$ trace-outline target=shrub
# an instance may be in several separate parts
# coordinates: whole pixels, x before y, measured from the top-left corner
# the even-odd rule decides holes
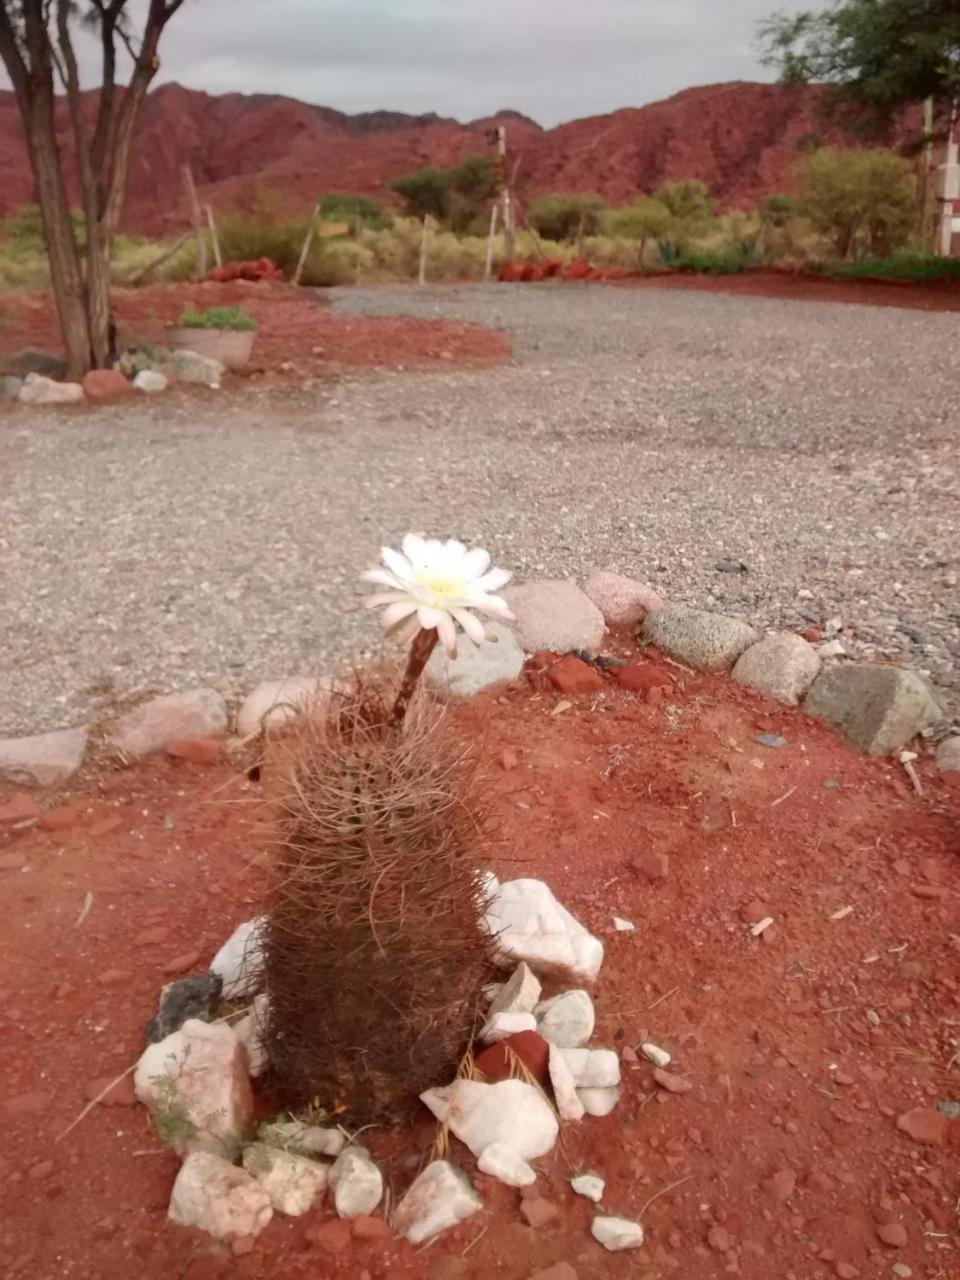
[[[643,197],[627,207],[610,211],[604,218],[604,229],[614,236],[637,242],[636,256],[639,269],[643,271],[648,241],[657,239],[665,234],[671,223],[671,211],[660,201],[651,197]]]
[[[688,246],[692,240],[709,232],[715,216],[715,203],[710,199],[708,186],[698,179],[663,183],[654,193],[654,197],[669,210],[671,220],[668,235],[670,244],[675,250],[674,256]]]
[[[701,249],[688,249],[678,254],[670,264],[676,270],[689,271],[712,275],[734,274],[745,270],[751,263],[746,260],[743,254],[735,251],[721,251]]]
[[[587,236],[595,235],[600,231],[602,214],[606,206],[602,198],[597,195],[575,195],[553,194],[533,200],[527,210],[527,221],[543,238],[559,241],[571,241]]]
[[[880,278],[921,282],[944,281],[960,281],[960,259],[929,255],[906,253],[883,258],[867,257],[852,263],[825,264],[822,269],[830,277],[851,279]]]
[[[911,164],[891,151],[880,148],[845,150],[823,148],[805,157],[796,170],[803,208],[816,228],[828,237],[837,256],[845,260],[862,251],[883,257],[907,243],[918,218],[917,183]]]
[[[406,214],[421,219],[425,216],[432,216],[441,221],[447,217],[451,206],[451,175],[449,171],[432,168],[425,168],[398,179],[392,185],[392,189],[404,199]]]
[[[389,228],[392,224],[393,217],[380,201],[363,195],[346,193],[332,193],[323,196],[318,202],[319,210],[322,217],[331,221],[344,221],[349,223],[355,228],[360,226],[381,229]]]
[[[197,311],[192,303],[188,303],[183,309],[179,321],[181,327],[208,329],[217,329],[247,331],[257,328],[255,322],[240,306],[226,306],[212,307],[202,312]]]
[[[773,193],[763,199],[759,207],[758,212],[761,223],[764,227],[784,228],[801,213],[800,203],[795,196],[784,193]]]

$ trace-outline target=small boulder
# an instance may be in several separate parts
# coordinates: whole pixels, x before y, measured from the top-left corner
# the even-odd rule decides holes
[[[634,625],[645,617],[647,613],[662,607],[663,601],[651,587],[614,571],[594,569],[583,584],[583,592],[601,612],[607,625]]]
[[[518,879],[499,884],[491,896],[484,919],[486,927],[495,940],[496,956],[502,966],[525,960],[533,969],[541,968],[567,970],[576,980],[594,982],[603,962],[603,944],[589,933],[559,902],[545,883],[534,879]]]
[[[169,385],[166,376],[157,370],[149,369],[142,369],[133,377],[132,386],[137,390],[146,394],[155,394],[165,391]]]
[[[222,695],[211,688],[199,688],[190,691],[162,696],[149,700],[113,721],[107,728],[106,745],[125,760],[136,760],[163,749],[176,740],[222,734],[227,730],[227,709]]]
[[[347,1136],[342,1130],[306,1125],[298,1121],[292,1121],[276,1121],[269,1125],[261,1126],[259,1133],[261,1140],[288,1151],[303,1155],[337,1157],[347,1145]]]
[[[457,658],[451,660],[439,645],[431,655],[424,672],[425,684],[439,697],[469,697],[489,687],[515,679],[521,674],[524,663],[523,651],[512,628],[506,624],[484,619],[484,626],[497,640],[478,646],[465,637],[459,638]]]
[[[146,1028],[146,1039],[149,1044],[158,1043],[180,1029],[187,1020],[197,1020],[208,1022],[215,1016],[221,998],[222,984],[220,977],[210,972],[195,975],[166,984],[161,990],[157,1012]]]
[[[337,1214],[343,1218],[370,1215],[379,1203],[383,1194],[383,1178],[379,1168],[372,1159],[368,1150],[362,1146],[351,1144],[343,1149],[330,1170],[329,1178]]]
[[[603,1087],[579,1087],[576,1092],[586,1114],[598,1118],[606,1117],[615,1109],[619,1101],[620,1091],[618,1086],[607,1086]]]
[[[578,1095],[575,1081],[563,1050],[552,1044],[549,1050],[549,1075],[558,1114],[562,1120],[577,1122],[585,1116],[585,1109]]]
[[[328,1171],[326,1167],[302,1156],[282,1150],[258,1141],[244,1148],[242,1161],[244,1169],[268,1192],[273,1209],[290,1216],[299,1216],[307,1212],[322,1195],[327,1183]]]
[[[24,384],[22,379],[13,375],[3,375],[0,379],[0,401],[15,401],[19,399],[19,394]]]
[[[545,650],[561,654],[577,650],[596,655],[601,649],[605,634],[604,615],[573,581],[554,580],[528,583],[507,588],[504,595],[516,619],[516,634],[520,645],[527,653]]]
[[[521,962],[514,970],[510,978],[500,987],[489,1008],[487,1016],[490,1019],[501,1013],[532,1013],[540,999],[541,989],[541,982],[525,962]]]
[[[603,1179],[593,1174],[583,1174],[572,1177],[570,1181],[571,1188],[575,1193],[592,1201],[597,1204],[602,1200],[605,1188],[605,1183]]]
[[[550,1046],[537,1031],[522,1031],[490,1045],[474,1057],[474,1068],[491,1083],[507,1079],[515,1074],[516,1060],[520,1062],[528,1073],[543,1085],[548,1079],[548,1062]]]
[[[196,1227],[219,1239],[241,1239],[257,1236],[271,1220],[273,1211],[269,1194],[248,1172],[209,1152],[196,1151],[188,1155],[181,1167],[173,1187],[168,1213],[169,1220],[186,1227]]]
[[[112,403],[128,397],[133,394],[133,389],[125,376],[117,370],[109,369],[98,369],[87,372],[84,376],[82,382],[83,391],[88,400],[96,404]]]
[[[88,741],[88,731],[82,727],[57,731],[28,737],[0,739],[0,781],[16,785],[39,786],[57,786],[69,780],[80,769]]]
[[[79,383],[56,381],[38,374],[27,374],[18,396],[20,403],[39,405],[78,403],[85,399],[83,388]]]
[[[179,349],[172,352],[170,359],[171,368],[176,379],[182,382],[205,385],[213,389],[219,389],[225,366],[222,362],[184,349]]]
[[[916,1142],[927,1145],[943,1145],[952,1122],[943,1112],[925,1107],[917,1107],[899,1116],[896,1123],[898,1130],[906,1134]]]
[[[936,764],[941,772],[960,772],[960,736],[952,736],[945,739],[939,744],[936,754]]]
[[[806,692],[820,671],[821,661],[813,647],[802,637],[791,633],[782,633],[766,637],[750,647],[738,658],[731,675],[735,681],[760,693],[764,696],[794,706]]]
[[[643,639],[671,657],[697,670],[718,671],[730,668],[745,650],[759,639],[752,627],[738,618],[694,609],[678,604],[667,604],[647,615],[641,629]]]
[[[601,675],[593,666],[579,658],[567,655],[551,663],[547,673],[550,682],[561,695],[573,697],[586,696],[604,691],[607,687]]]
[[[210,971],[219,977],[223,984],[223,999],[231,1000],[252,995],[259,990],[263,977],[262,931],[266,922],[261,916],[252,920],[238,925],[227,941],[219,949],[210,965]]]
[[[533,1014],[514,1012],[501,1012],[489,1017],[479,1034],[479,1040],[484,1044],[491,1044],[522,1032],[537,1030],[537,1020]]]
[[[595,1022],[595,1014],[592,1000],[586,990],[578,989],[559,994],[538,1005],[535,1010],[539,1033],[548,1041],[561,1048],[574,1048],[585,1044],[593,1033]]]
[[[134,1075],[136,1097],[151,1111],[156,1127],[178,1153],[201,1149],[232,1158],[239,1150],[253,1116],[253,1102],[246,1066],[246,1055],[232,1028],[225,1024],[187,1020],[180,1029],[159,1042],[149,1045],[141,1056]]]
[[[491,1084],[460,1078],[449,1085],[427,1090],[419,1096],[441,1124],[445,1125],[478,1157],[493,1143],[508,1145],[524,1160],[534,1159],[551,1150],[557,1139],[559,1128],[555,1114],[541,1091],[523,1080],[510,1079]]]
[[[609,1251],[617,1251],[641,1247],[644,1242],[644,1231],[640,1224],[623,1218],[605,1215],[599,1215],[594,1218],[591,1228],[591,1233],[595,1239]]]
[[[578,1048],[560,1048],[577,1088],[608,1088],[620,1084],[620,1061],[616,1052],[606,1049]]]
[[[807,713],[830,722],[855,748],[868,755],[880,756],[902,748],[914,737],[940,717],[940,709],[926,683],[914,673],[894,667],[864,663],[850,663],[825,668],[811,686],[804,703]]]
[[[498,1142],[490,1145],[482,1152],[478,1160],[478,1167],[480,1171],[496,1178],[507,1185],[517,1187],[531,1185],[536,1179],[536,1173],[527,1162],[523,1160],[511,1146]]]
[[[242,704],[237,715],[236,732],[240,737],[248,737],[260,732],[261,728],[268,731],[287,723],[319,700],[325,690],[322,682],[314,677],[292,676],[282,680],[264,681],[253,689]]]
[[[465,1173],[447,1161],[437,1160],[428,1165],[410,1186],[396,1207],[392,1221],[395,1230],[406,1238],[410,1244],[417,1245],[432,1238],[476,1213],[483,1207],[483,1202]]]

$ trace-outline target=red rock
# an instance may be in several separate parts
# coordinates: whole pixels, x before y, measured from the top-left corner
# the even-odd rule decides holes
[[[231,1251],[234,1256],[243,1256],[252,1253],[255,1247],[255,1238],[251,1236],[245,1236],[234,1239],[230,1244]]]
[[[539,1228],[544,1226],[558,1216],[559,1210],[556,1205],[539,1196],[530,1198],[524,1198],[521,1203],[520,1210],[521,1214],[530,1227]]]
[[[130,971],[114,968],[105,971],[98,975],[97,980],[101,985],[108,986],[120,985],[130,981],[133,976]]]
[[[949,1117],[931,1108],[917,1107],[903,1114],[897,1120],[897,1128],[919,1143],[930,1145],[943,1145],[950,1123]]]
[[[132,945],[136,947],[141,947],[157,945],[165,943],[169,935],[169,929],[165,926],[161,925],[145,929],[133,938]]]
[[[632,664],[619,669],[617,676],[618,682],[623,689],[634,692],[646,692],[655,687],[662,687],[671,685],[672,681],[667,673],[653,664],[648,662]]]
[[[28,1177],[34,1181],[41,1181],[50,1175],[53,1171],[55,1167],[53,1160],[47,1160],[36,1163],[28,1169]]]
[[[784,1203],[790,1199],[796,1189],[796,1175],[793,1170],[785,1169],[773,1174],[763,1185],[779,1202]]]
[[[134,394],[131,384],[123,374],[117,370],[91,370],[82,379],[83,390],[87,398],[94,403],[112,403]]]
[[[656,1068],[653,1073],[654,1079],[658,1085],[669,1093],[680,1094],[690,1092],[693,1087],[692,1082],[686,1078],[669,1072],[661,1068]]]
[[[731,1247],[731,1240],[728,1231],[723,1227],[719,1225],[713,1225],[710,1229],[707,1236],[707,1242],[712,1249],[718,1252],[725,1253],[729,1251]]]
[[[199,964],[201,957],[201,951],[194,950],[177,955],[163,966],[161,972],[165,975],[174,975],[182,973],[195,967]]]
[[[542,1084],[546,1084],[548,1077],[549,1044],[536,1031],[524,1031],[511,1036],[484,1049],[474,1060],[474,1065],[488,1081],[493,1082],[509,1078],[512,1073],[510,1058],[505,1050],[510,1049],[523,1063],[532,1076]]]
[[[37,1114],[47,1109],[54,1099],[54,1093],[37,1090],[6,1099],[3,1105],[4,1112],[9,1116],[32,1115]]]
[[[667,855],[649,850],[631,860],[630,867],[634,872],[649,880],[661,880],[667,878],[669,871],[669,862]]]
[[[572,656],[564,656],[552,665],[548,674],[551,682],[557,691],[567,696],[580,696],[603,691],[606,686],[598,671],[582,660]]]
[[[389,1226],[382,1217],[372,1216],[359,1216],[351,1219],[353,1236],[359,1239],[368,1240],[389,1239],[393,1236]]]
[[[512,748],[507,748],[502,751],[500,759],[502,768],[506,771],[510,771],[518,766],[519,762],[518,752]]]
[[[944,899],[949,895],[949,891],[945,886],[928,884],[919,884],[911,887],[911,891],[913,895],[921,899],[938,900]]]
[[[855,1085],[856,1082],[855,1078],[841,1071],[834,1072],[833,1080],[837,1085],[849,1087]]]
[[[98,1098],[99,1105],[109,1107],[126,1107],[134,1105],[136,1099],[132,1072],[118,1081],[114,1075],[103,1076],[93,1080],[86,1086],[85,1093],[88,1102]]]
[[[38,820],[38,827],[46,831],[53,832],[67,829],[75,824],[80,819],[85,807],[81,802],[56,807],[41,814]]]
[[[801,632],[802,638],[813,644],[820,643],[823,639],[823,634],[820,628],[813,626],[809,626]]]
[[[18,792],[0,806],[0,822],[18,822],[27,820],[38,816],[39,810],[35,799],[31,794],[24,792]]]
[[[835,1264],[835,1273],[840,1280],[856,1280],[860,1275],[860,1271],[853,1265],[840,1261]]]
[[[908,1242],[908,1236],[905,1226],[898,1222],[879,1223],[875,1228],[876,1237],[884,1244],[894,1248],[901,1248],[906,1246]]]
[[[350,1245],[352,1230],[350,1221],[345,1219],[336,1219],[310,1229],[305,1234],[305,1238],[311,1243],[319,1246],[328,1252],[335,1253],[344,1252]]]
[[[225,743],[223,739],[209,736],[174,740],[167,745],[166,753],[173,758],[201,765],[211,765],[219,762],[222,757]]]
[[[743,923],[752,925],[757,923],[771,914],[768,904],[760,900],[752,900],[744,905],[740,911],[740,918]]]

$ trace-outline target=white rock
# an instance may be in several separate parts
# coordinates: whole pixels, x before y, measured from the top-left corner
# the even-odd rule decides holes
[[[833,639],[817,645],[816,652],[821,659],[826,658],[842,657],[846,655],[846,650],[842,642],[838,639]]]
[[[615,930],[619,932],[631,932],[635,931],[635,926],[633,922],[616,916],[613,916],[613,922]]]
[[[564,1055],[564,1051],[554,1045],[549,1045],[548,1070],[557,1109],[561,1119],[568,1121],[580,1121],[586,1113],[578,1095],[574,1079]]]
[[[810,644],[800,636],[790,633],[768,635],[746,650],[737,661],[732,672],[732,680],[757,691],[765,696],[794,706],[806,692],[819,672],[821,664],[820,657]]]
[[[251,995],[259,989],[263,979],[263,962],[261,934],[265,924],[264,918],[259,917],[238,926],[216,954],[209,969],[221,978],[223,984],[222,995],[224,999],[231,1000]]]
[[[248,694],[237,714],[236,731],[239,736],[246,737],[259,733],[262,727],[268,731],[288,722],[316,703],[324,703],[329,692],[330,682],[325,684],[315,677],[292,676],[285,679],[262,682]]]
[[[584,1048],[561,1048],[560,1050],[569,1068],[577,1088],[608,1088],[618,1085],[620,1081],[620,1063],[618,1055],[613,1050]]]
[[[168,1213],[169,1220],[186,1227],[196,1227],[219,1239],[254,1237],[271,1221],[273,1211],[269,1194],[249,1173],[208,1152],[197,1151],[188,1155],[181,1167],[173,1187]]]
[[[522,961],[514,970],[511,976],[499,989],[493,999],[488,1012],[488,1019],[500,1013],[532,1013],[540,998],[542,984],[527,964]]]
[[[592,1236],[609,1251],[618,1251],[640,1247],[644,1241],[644,1231],[640,1224],[623,1218],[604,1215],[599,1215],[594,1218],[591,1229]]]
[[[132,381],[133,387],[142,392],[152,394],[163,392],[168,387],[168,380],[163,374],[155,370],[144,369],[138,372]]]
[[[504,967],[516,961],[525,961],[533,968],[564,969],[581,981],[594,982],[603,962],[603,944],[589,933],[559,902],[544,881],[523,878],[502,883],[492,897],[484,919],[487,929],[494,937],[498,962]]]
[[[613,1111],[619,1100],[619,1086],[610,1087],[585,1087],[577,1089],[577,1095],[587,1114],[596,1117],[604,1117]]]
[[[268,1193],[273,1209],[291,1216],[299,1216],[307,1212],[322,1195],[327,1183],[328,1171],[326,1167],[304,1157],[259,1142],[247,1146],[243,1153],[243,1166]]]
[[[607,625],[634,625],[650,612],[663,606],[662,598],[651,587],[617,572],[601,569],[594,569],[582,585],[584,593],[602,613]]]
[[[351,1144],[343,1149],[330,1170],[329,1179],[337,1212],[340,1217],[352,1217],[370,1214],[379,1204],[383,1194],[383,1178],[380,1170],[365,1147]]]
[[[82,728],[74,728],[38,735],[18,738],[0,739],[0,781],[16,785],[39,786],[54,786],[64,783],[76,773],[82,763],[88,739],[88,731]]]
[[[597,1203],[601,1202],[605,1188],[605,1181],[599,1177],[591,1174],[584,1174],[573,1177],[570,1181],[570,1185],[575,1193]]]
[[[163,749],[171,743],[180,739],[220,735],[226,732],[228,719],[225,701],[220,693],[210,688],[200,688],[189,691],[153,698],[114,720],[107,728],[105,744],[125,760],[134,760]]]
[[[554,580],[527,583],[508,587],[503,594],[516,618],[516,637],[524,651],[548,650],[562,654],[574,650],[582,650],[592,654],[598,653],[603,644],[606,629],[603,614],[573,581]]]
[[[495,1177],[507,1185],[518,1187],[530,1185],[536,1180],[536,1172],[528,1163],[521,1158],[513,1148],[503,1143],[494,1143],[485,1149],[478,1159],[478,1167],[481,1172]]]
[[[641,1052],[647,1059],[657,1067],[662,1069],[668,1066],[671,1061],[671,1055],[664,1049],[651,1042],[644,1042],[641,1046]]]
[[[482,1043],[487,1044],[493,1043],[524,1031],[536,1031],[538,1022],[532,1013],[508,1012],[499,1012],[488,1018],[480,1033],[479,1037]]]
[[[250,1013],[236,1023],[234,1027],[235,1034],[244,1046],[247,1053],[249,1075],[256,1078],[262,1075],[267,1065],[267,1054],[265,1044],[265,1038],[269,1008],[269,997],[265,992],[254,998]]]
[[[461,1078],[450,1085],[429,1089],[419,1096],[441,1123],[446,1125],[454,1135],[466,1144],[477,1159],[492,1143],[503,1143],[513,1148],[522,1159],[531,1160],[543,1155],[553,1147],[560,1130],[555,1114],[541,1091],[533,1085],[518,1079],[510,1079],[491,1084]]]
[[[460,638],[458,657],[451,660],[440,646],[435,649],[428,662],[424,672],[424,679],[428,687],[439,696],[468,697],[494,685],[515,679],[521,674],[524,663],[524,653],[511,627],[503,623],[485,621],[484,625],[496,638],[495,642],[477,646],[467,639]]]
[[[261,1130],[261,1138],[273,1145],[302,1154],[338,1157],[347,1144],[347,1135],[339,1129],[330,1129],[317,1126],[310,1126],[294,1121],[277,1121]]]
[[[171,364],[176,377],[180,381],[205,385],[218,390],[225,366],[221,361],[181,348],[173,351],[171,358]]]
[[[592,1000],[586,990],[578,989],[561,993],[538,1005],[535,1010],[539,1033],[551,1043],[563,1048],[578,1047],[585,1044],[593,1033],[595,1022],[595,1014]]]
[[[392,1226],[413,1245],[420,1244],[471,1216],[482,1208],[483,1202],[465,1173],[446,1161],[438,1160],[428,1165],[412,1184],[399,1203],[392,1218]]]
[[[21,403],[41,405],[82,402],[85,398],[83,388],[79,383],[67,382],[59,382],[34,372],[26,374],[23,386],[19,390],[18,398]]]
[[[163,1126],[175,1121],[176,1133],[170,1144],[180,1153],[199,1148],[233,1157],[239,1150],[253,1115],[253,1101],[247,1072],[246,1051],[229,1025],[188,1019],[181,1028],[157,1043],[149,1045],[139,1060],[134,1077],[135,1094]]]
[[[945,739],[939,744],[936,754],[936,764],[941,772],[960,772],[960,736],[952,736]]]

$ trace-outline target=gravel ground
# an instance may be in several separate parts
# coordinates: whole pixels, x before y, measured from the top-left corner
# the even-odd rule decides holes
[[[644,289],[496,285],[335,291],[333,303],[341,312],[439,316],[505,327],[513,336],[515,361],[505,368],[358,375],[325,385],[166,397],[77,415],[13,409],[0,416],[0,736],[82,722],[128,695],[210,681],[240,683],[316,668],[377,642],[376,624],[358,605],[353,581],[382,543],[416,527],[481,542],[518,575],[573,575],[606,564],[649,581],[668,597],[743,614],[758,624],[797,626],[841,616],[850,652],[906,660],[956,695],[960,632],[960,337],[956,315]],[[747,572],[719,572],[721,560],[744,563]]]

